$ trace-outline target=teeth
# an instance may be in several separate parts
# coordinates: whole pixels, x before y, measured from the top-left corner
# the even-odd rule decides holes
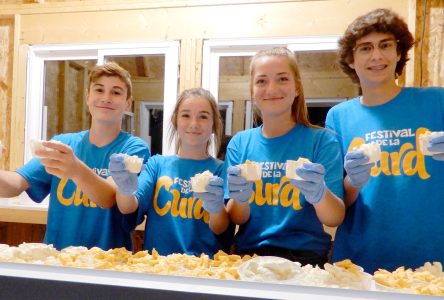
[[[382,66],[375,66],[369,68],[372,70],[380,70],[385,69],[386,66],[384,65],[380,65]]]

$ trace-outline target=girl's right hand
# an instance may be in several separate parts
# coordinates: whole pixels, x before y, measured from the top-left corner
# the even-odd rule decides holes
[[[138,179],[137,174],[129,172],[126,168],[124,161],[124,156],[117,154],[112,154],[110,158],[109,167],[109,171],[113,179],[117,186],[119,192],[124,195],[131,195],[137,191],[138,185]]]
[[[213,176],[209,181],[205,188],[206,192],[193,192],[194,197],[201,199],[203,202],[203,208],[210,213],[218,213],[225,207],[224,202],[224,198],[223,185],[224,183],[222,178],[215,176]]]
[[[246,203],[250,198],[253,192],[252,186],[252,182],[249,181],[239,173],[241,173],[240,167],[236,166],[230,166],[227,171],[228,175],[228,180],[229,192],[230,198],[237,202],[242,203]]]

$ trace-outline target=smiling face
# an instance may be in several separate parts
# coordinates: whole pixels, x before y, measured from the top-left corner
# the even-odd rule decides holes
[[[349,64],[350,68],[355,70],[362,88],[370,87],[376,87],[394,83],[395,81],[395,72],[397,63],[400,59],[400,56],[397,51],[395,37],[391,34],[373,32],[357,40],[353,56],[354,62]],[[394,43],[395,46],[389,46]],[[359,51],[363,49],[365,51]]]
[[[180,147],[182,151],[186,149],[195,149],[201,152],[206,152],[208,142],[213,131],[214,119],[211,106],[208,100],[202,97],[196,97],[192,96],[185,99],[180,105],[177,116],[177,130],[180,141]]]
[[[101,76],[91,84],[87,93],[87,105],[92,116],[93,122],[102,122],[112,124],[120,124],[125,111],[128,111],[131,107],[132,99],[127,97],[127,86],[119,77],[113,76]]]
[[[252,96],[264,119],[264,121],[269,117],[274,118],[276,117],[291,118],[291,108],[293,103],[298,95],[295,78],[294,74],[289,65],[288,61],[285,57],[271,56],[265,56],[258,59],[255,64],[252,82]]]

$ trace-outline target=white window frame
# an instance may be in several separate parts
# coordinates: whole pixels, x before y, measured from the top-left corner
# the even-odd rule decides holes
[[[202,87],[209,90],[215,97],[218,102],[219,86],[219,63],[221,57],[246,56],[252,56],[258,51],[266,48],[282,46],[286,47],[292,51],[321,51],[336,50],[339,36],[304,36],[302,37],[263,38],[239,39],[214,39],[205,40],[203,46]],[[246,102],[246,108],[245,129],[251,128],[253,119],[251,99]]]
[[[227,135],[231,135],[232,133],[232,129],[233,109],[233,101],[219,101],[218,104],[219,107],[226,108],[226,116],[224,121],[223,119],[225,126],[225,130],[224,134]]]
[[[38,45],[30,46],[28,52],[27,75],[25,130],[25,155],[24,159],[25,163],[32,158],[30,146],[30,141],[34,139],[39,139],[46,138],[46,122],[47,118],[43,104],[44,98],[44,65],[45,61],[63,60],[97,60],[98,65],[103,63],[105,56],[121,56],[151,54],[165,54],[164,105],[164,120],[170,119],[173,111],[176,100],[178,88],[179,60],[180,43],[177,41],[167,41],[163,42],[131,43],[95,44],[74,44],[52,45]],[[164,154],[170,154],[174,153],[174,148],[168,146],[166,133],[167,131],[168,122],[164,122],[163,146],[162,150]]]

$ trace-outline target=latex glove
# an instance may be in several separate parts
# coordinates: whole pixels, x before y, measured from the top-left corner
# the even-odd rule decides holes
[[[325,171],[324,167],[320,164],[316,163],[304,163],[302,168],[296,168],[296,174],[304,180],[299,180],[291,179],[290,182],[293,186],[297,187],[305,197],[306,201],[313,205],[321,202],[324,198],[327,192],[327,188],[324,179]]]
[[[348,176],[349,182],[354,186],[360,188],[368,182],[370,178],[370,171],[374,164],[375,163],[369,163],[369,158],[364,154],[362,150],[354,150],[347,153],[344,160],[344,168]]]
[[[111,175],[114,181],[117,185],[119,192],[124,195],[131,195],[137,190],[138,186],[138,181],[137,174],[132,173],[127,170],[124,163],[124,156],[117,154],[112,154],[110,158],[109,167],[108,167]]]
[[[219,213],[224,207],[224,192],[223,187],[224,183],[222,178],[215,176],[213,176],[209,181],[205,188],[206,192],[193,193],[194,197],[202,199],[203,203],[203,208],[210,213]]]
[[[243,203],[247,202],[250,198],[253,192],[252,187],[252,182],[249,181],[244,177],[240,175],[241,169],[237,166],[230,166],[227,171],[228,175],[228,180],[229,192],[230,198],[236,201],[236,202]]]
[[[439,133],[441,134],[437,134],[430,137],[429,140],[430,145],[428,146],[428,150],[434,152],[438,152],[440,153],[433,154],[432,157],[436,160],[444,161],[444,133]]]

